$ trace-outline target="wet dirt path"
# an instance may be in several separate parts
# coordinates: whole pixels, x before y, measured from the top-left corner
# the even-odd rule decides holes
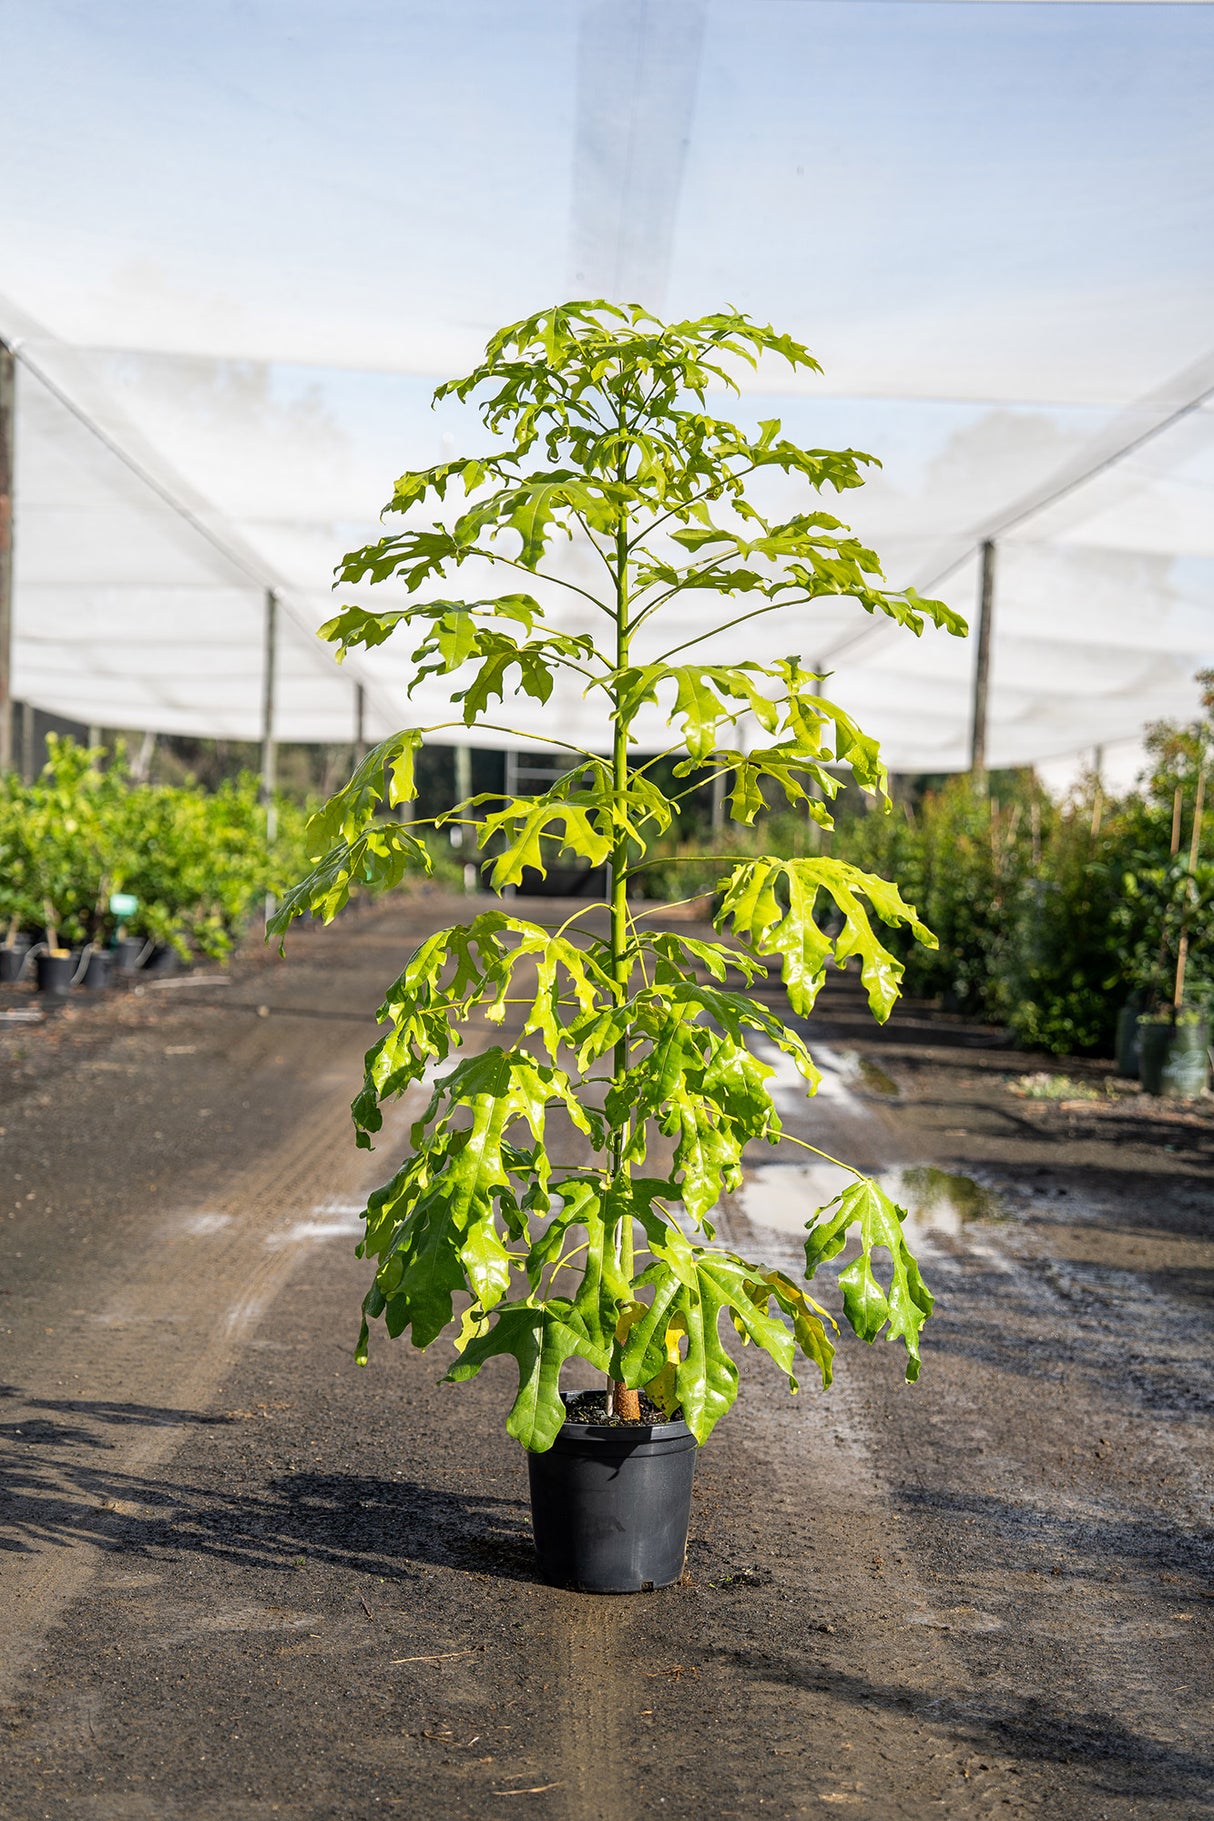
[[[499,1361],[469,1387],[438,1387],[439,1358],[381,1343],[364,1374],[349,1359],[364,1271],[351,1257],[350,1212],[366,1168],[348,1142],[345,1108],[377,988],[411,934],[442,910],[433,904],[302,940],[287,969],[259,963],[228,989],[231,1010],[181,1004],[81,1021],[34,1072],[6,1057],[17,1083],[3,1114],[8,1184],[0,1576],[9,1680],[0,1719],[0,1816],[174,1821],[505,1813],[596,1821],[639,1815],[748,1815],[1186,1817],[1211,1800],[1208,1400],[1213,1155],[1208,1122],[1107,1136],[1095,1117],[1026,1111],[1000,1085],[1023,1062],[908,1026],[872,1049],[897,1096],[870,1090],[842,1056],[863,1041],[846,993],[827,1003],[838,1089],[801,1116],[803,1134],[868,1168],[935,1162],[973,1173],[1001,1195],[1001,1220],[927,1219],[924,1250],[939,1308],[920,1386],[902,1386],[893,1348],[842,1347],[835,1390],[793,1398],[743,1355],[743,1398],[700,1459],[687,1584],[640,1600],[591,1600],[537,1585],[530,1556],[524,1460],[500,1430],[511,1374]],[[775,1209],[758,1190],[727,1214],[742,1250],[793,1256],[794,1235],[749,1225]]]

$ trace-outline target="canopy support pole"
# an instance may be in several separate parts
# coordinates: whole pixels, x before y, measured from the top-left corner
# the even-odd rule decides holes
[[[265,811],[267,856],[272,852],[276,836],[276,810],[274,800],[276,768],[276,743],[274,734],[278,601],[274,589],[267,589],[265,596],[261,763],[261,801]],[[276,900],[272,892],[267,892],[265,904],[267,921],[276,908]]]
[[[717,834],[724,826],[725,818],[725,776],[723,770],[719,769],[713,773],[711,784],[711,807],[710,818],[712,831]]]
[[[466,746],[456,746],[455,751],[455,797],[457,805],[465,802],[472,795],[472,750]]]
[[[367,745],[365,734],[365,686],[359,681],[355,686],[355,725],[354,758],[356,767],[366,757]]]
[[[996,545],[993,540],[987,539],[982,543],[979,621],[974,680],[970,764],[970,771],[976,791],[985,788],[987,769],[987,729]]]
[[[13,493],[15,458],[14,416],[15,398],[15,360],[11,349],[0,341],[0,774],[12,768],[13,757],[12,645],[13,641]]]
[[[472,796],[472,750],[466,746],[457,746],[454,750],[454,779],[455,801],[457,806],[466,802]],[[463,868],[463,887],[466,894],[476,892],[479,875],[478,867],[475,861],[465,860]],[[452,828],[451,837],[453,845],[462,848],[465,840],[465,831],[462,823]]]

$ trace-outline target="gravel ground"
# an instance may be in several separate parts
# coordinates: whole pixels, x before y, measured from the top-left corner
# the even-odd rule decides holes
[[[425,899],[296,938],[290,962],[244,957],[227,987],[184,985],[110,999],[38,1028],[0,1027],[0,1217],[4,1218],[0,1708],[0,1815],[13,1821],[221,1821],[497,1814],[612,1821],[639,1815],[1049,1816],[1054,1821],[1198,1816],[1211,1804],[1209,1290],[1214,1254],[1214,1122],[1208,1110],[1164,1112],[1131,1093],[1107,1094],[1101,1065],[1069,1067],[1102,1096],[1057,1105],[1016,1098],[1007,1084],[1043,1063],[999,1048],[999,1035],[911,1007],[877,1034],[844,979],[824,997],[828,1092],[795,1116],[800,1135],[873,1170],[935,1165],[959,1180],[913,1175],[926,1271],[938,1298],[919,1386],[903,1385],[894,1348],[843,1345],[833,1392],[792,1397],[744,1354],[742,1399],[700,1458],[686,1583],[647,1597],[596,1600],[543,1587],[533,1577],[523,1456],[501,1431],[511,1374],[501,1361],[467,1387],[439,1387],[442,1359],[381,1341],[363,1373],[350,1360],[364,1269],[350,1256],[359,1198],[387,1165],[353,1151],[345,1113],[379,989],[412,941],[454,909]],[[781,1146],[724,1220],[740,1247],[792,1261],[800,1166]]]

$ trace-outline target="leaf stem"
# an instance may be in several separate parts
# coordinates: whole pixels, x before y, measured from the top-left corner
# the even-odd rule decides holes
[[[778,1142],[794,1144],[820,1157],[825,1161],[847,1171],[858,1179],[866,1180],[866,1173],[822,1150],[782,1130]]]

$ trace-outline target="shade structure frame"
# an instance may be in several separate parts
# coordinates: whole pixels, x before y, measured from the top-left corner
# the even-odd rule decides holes
[[[1214,50],[1206,9],[786,5],[756,0],[739,14],[716,0],[528,2],[510,18],[482,0],[397,10],[374,0],[288,11],[279,0],[252,0],[219,29],[132,4],[101,51],[77,11],[51,0],[14,51],[13,104],[0,129],[17,180],[1,203],[0,335],[18,351],[12,696],[85,723],[260,739],[264,591],[281,603],[276,737],[355,742],[376,740],[401,725],[453,720],[425,688],[408,697],[408,653],[392,645],[337,670],[314,628],[333,611],[332,566],[370,535],[395,473],[470,446],[469,414],[428,409],[433,380],[468,367],[495,324],[557,295],[632,295],[671,315],[734,301],[811,343],[827,372],[805,383],[765,369],[732,407],[749,420],[778,414],[800,442],[874,449],[885,465],[838,509],[881,554],[891,584],[933,585],[977,622],[981,545],[999,548],[986,762],[993,768],[1133,748],[1145,722],[1194,712],[1194,672],[1214,660],[1214,415],[1209,388],[1214,255],[1201,169]],[[754,655],[794,650],[835,670],[834,687],[902,771],[969,765],[975,651],[929,633],[913,642],[833,602]],[[560,728],[605,746],[575,692],[534,716],[524,701],[484,743],[523,742]],[[323,106],[341,72],[358,72],[359,135]],[[448,723],[431,737],[458,746],[470,736]],[[407,200],[388,173],[409,169]]]

